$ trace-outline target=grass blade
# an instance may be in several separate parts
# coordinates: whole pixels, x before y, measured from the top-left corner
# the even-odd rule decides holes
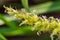
[[[55,2],[49,2],[37,5],[33,6],[30,7],[30,10],[36,10],[36,14],[43,14],[48,12],[59,11],[60,9],[60,0],[59,2],[57,1]]]
[[[1,33],[0,35],[0,40],[7,40]]]
[[[17,25],[13,22],[8,22],[3,15],[0,14],[0,18],[5,24],[11,28],[16,28]]]

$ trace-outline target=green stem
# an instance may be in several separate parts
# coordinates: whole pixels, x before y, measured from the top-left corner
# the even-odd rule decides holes
[[[28,0],[21,0],[23,6],[29,13],[30,11],[28,4]]]

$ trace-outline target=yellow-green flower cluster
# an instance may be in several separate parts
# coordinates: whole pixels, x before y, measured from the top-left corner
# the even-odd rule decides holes
[[[3,6],[6,10],[9,15],[14,15],[20,13],[18,11],[13,9],[10,7],[10,8]]]
[[[47,32],[51,32],[52,37],[51,35],[52,38],[54,36],[52,35],[56,35],[60,33],[60,23],[59,19],[56,19],[52,17],[47,18],[46,16],[38,17],[39,16],[35,14],[34,15],[32,11],[32,13],[28,13],[28,12],[22,10],[22,12],[18,12],[18,11],[11,8],[5,7],[4,5],[4,7],[7,11],[7,13],[14,16],[15,14],[16,16],[15,15],[16,19],[20,21],[21,20],[23,21],[18,25],[21,26],[24,24],[26,24],[33,27],[30,29],[34,30],[32,31],[37,30],[38,33],[38,31]],[[52,39],[52,40],[53,40],[54,39]]]

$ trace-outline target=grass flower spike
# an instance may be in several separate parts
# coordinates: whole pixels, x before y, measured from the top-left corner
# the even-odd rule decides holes
[[[31,26],[31,30],[34,30],[32,31],[36,30],[37,32],[38,33],[42,31],[44,34],[44,32],[48,32],[52,35],[49,36],[51,36],[51,40],[53,40],[53,36],[55,35],[59,36],[60,32],[60,23],[59,19],[54,19],[56,18],[52,17],[47,18],[46,16],[38,17],[38,15],[34,14],[32,13],[34,12],[29,13],[24,10],[25,11],[19,12],[18,11],[11,8],[5,7],[4,5],[4,7],[7,11],[7,13],[13,16],[15,15],[17,16],[15,16],[18,21],[22,21],[21,20],[23,21],[18,25],[20,26],[24,25],[28,25]]]

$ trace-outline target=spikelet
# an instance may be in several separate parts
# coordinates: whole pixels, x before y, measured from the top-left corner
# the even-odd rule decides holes
[[[6,10],[9,15],[14,15],[20,13],[18,11],[13,9],[10,7],[9,8],[5,6],[3,6]]]

